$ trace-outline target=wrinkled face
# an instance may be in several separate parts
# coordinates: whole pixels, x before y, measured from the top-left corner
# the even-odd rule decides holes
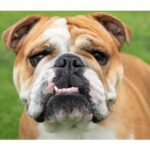
[[[108,115],[111,104],[115,101],[117,94],[117,87],[122,77],[123,72],[119,57],[119,51],[116,39],[100,24],[93,20],[87,18],[83,16],[81,16],[74,18],[52,18],[40,20],[28,33],[19,47],[17,53],[14,68],[14,80],[16,87],[21,99],[24,103],[27,112],[31,117],[40,122],[45,121],[51,123],[56,122],[60,123],[66,120],[71,120],[75,123],[82,122],[99,122],[105,119]]]

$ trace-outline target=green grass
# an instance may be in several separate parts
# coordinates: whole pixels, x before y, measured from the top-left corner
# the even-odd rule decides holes
[[[17,95],[17,93],[13,84],[12,77],[12,71],[14,58],[15,56],[12,51],[6,51],[3,41],[0,38],[0,139],[16,139],[18,136],[18,130],[19,120],[23,107]],[[150,12],[108,12],[118,17],[122,20],[127,24],[129,25],[132,30],[132,37],[130,46],[124,46],[122,51],[139,57],[145,61],[145,62],[150,63]],[[16,12],[0,12],[0,33],[10,25],[14,23],[19,19],[25,16],[35,14],[45,14],[53,16],[59,15],[60,16],[83,14],[92,13],[90,12],[86,12],[82,11],[78,12],[79,11],[65,12],[26,12],[20,12],[14,11]]]

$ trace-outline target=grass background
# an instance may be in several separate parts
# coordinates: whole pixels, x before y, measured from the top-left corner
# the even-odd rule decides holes
[[[18,136],[18,130],[19,120],[23,107],[17,95],[15,88],[13,84],[12,75],[12,71],[14,58],[15,56],[12,51],[7,51],[1,38],[0,39],[0,139],[16,139]],[[132,31],[132,37],[130,46],[124,46],[122,50],[124,52],[132,54],[137,56],[144,60],[145,62],[150,63],[150,12],[122,12],[116,11],[118,12],[107,12],[119,18],[129,25]],[[14,11],[2,12],[1,10],[0,15],[0,34],[3,31],[12,24],[14,23],[21,18],[28,15],[37,14],[46,14],[52,16],[69,16],[81,14],[88,14],[92,12],[78,11],[72,11],[68,12],[66,11],[62,12],[60,11],[54,12],[56,11],[50,12],[52,11],[46,12],[38,12],[34,11],[34,12],[27,11],[23,12]]]

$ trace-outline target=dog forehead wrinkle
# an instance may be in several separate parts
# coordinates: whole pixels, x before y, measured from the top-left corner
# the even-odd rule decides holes
[[[70,43],[70,33],[68,29],[67,22],[68,21],[64,18],[60,18],[62,19],[59,19],[52,23],[48,29],[45,30],[47,31],[44,31],[43,35],[42,33],[43,40],[48,40],[50,44],[51,44],[57,47],[63,52],[67,51],[69,49]]]
[[[75,46],[81,48],[90,48],[92,43],[88,38],[83,36],[79,36],[75,41]]]

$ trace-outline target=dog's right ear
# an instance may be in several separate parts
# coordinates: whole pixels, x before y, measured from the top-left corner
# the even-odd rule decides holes
[[[90,15],[93,19],[102,25],[115,40],[117,40],[118,46],[121,48],[125,43],[129,44],[130,42],[131,35],[131,31],[129,27],[120,20],[117,18],[109,14],[101,13],[96,13],[98,14],[94,14]]]
[[[3,32],[2,37],[5,43],[5,44],[8,49],[11,48],[13,49],[16,54],[18,49],[18,48],[21,44],[23,41],[25,37],[33,27],[34,25],[40,21],[41,17],[40,15],[36,15],[34,16],[29,16],[22,19],[13,25],[11,26]]]

